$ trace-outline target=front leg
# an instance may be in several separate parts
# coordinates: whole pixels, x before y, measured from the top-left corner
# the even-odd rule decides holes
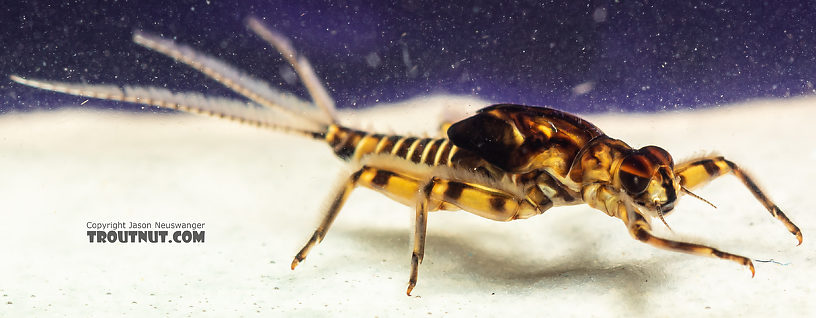
[[[720,156],[710,156],[691,160],[678,164],[674,170],[676,175],[680,177],[680,184],[684,189],[692,190],[706,184],[714,179],[730,172],[740,179],[762,205],[766,207],[770,214],[783,223],[788,230],[797,237],[799,245],[803,240],[803,236],[799,228],[763,193],[755,182],[741,169],[734,163]]]
[[[631,236],[636,239],[647,244],[660,248],[677,252],[682,252],[702,256],[706,256],[729,260],[748,267],[751,270],[753,278],[755,272],[754,266],[751,260],[745,257],[728,253],[703,245],[677,241],[662,238],[654,236],[651,232],[651,227],[648,221],[638,212],[632,208],[627,209],[624,204],[620,204],[618,214],[625,222]]]

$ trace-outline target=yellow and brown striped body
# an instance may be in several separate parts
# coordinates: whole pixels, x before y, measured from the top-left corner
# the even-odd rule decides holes
[[[421,183],[432,177],[452,180],[451,190],[432,201],[432,209],[461,209],[491,219],[504,221],[529,217],[543,212],[553,206],[582,203],[581,180],[569,179],[569,172],[581,152],[593,138],[604,135],[599,129],[584,121],[572,124],[577,117],[545,108],[535,108],[512,105],[498,105],[482,110],[478,115],[452,125],[447,133],[468,149],[458,146],[449,138],[423,138],[369,133],[336,125],[329,126],[324,138],[338,157],[357,165],[375,164],[380,169],[397,170],[387,178],[370,176],[373,168],[366,169],[357,184],[377,190],[402,203],[412,205],[416,203],[415,195]],[[496,136],[512,137],[498,144],[478,141]],[[468,204],[456,201],[462,193],[468,194],[468,189],[475,189]],[[549,118],[537,113],[543,111],[562,115]],[[531,134],[532,130],[540,132],[545,128],[550,129],[547,134]],[[517,209],[516,213],[509,212],[508,207]],[[544,126],[542,120],[552,120]],[[519,197],[512,203],[514,196]]]
[[[430,166],[444,166],[453,167],[461,162],[462,158],[475,158],[470,153],[462,152],[446,138],[422,138],[380,134],[373,134],[336,125],[330,125],[325,136],[325,140],[339,158],[349,162],[358,162],[366,156],[373,154],[387,155],[416,164],[422,164]]]
[[[505,221],[532,216],[539,213],[539,202],[534,203],[516,199],[511,193],[522,193],[522,189],[529,188],[534,180],[514,178],[515,174],[501,174],[499,169],[468,150],[457,147],[446,138],[423,138],[369,133],[331,124],[325,135],[325,140],[338,157],[349,162],[353,165],[363,167],[355,178],[356,184],[379,191],[397,201],[407,205],[414,205],[421,186],[431,178],[437,178],[435,192],[430,195],[429,210],[465,210],[490,219]],[[549,198],[544,196],[537,199],[544,201],[544,207],[549,207]]]

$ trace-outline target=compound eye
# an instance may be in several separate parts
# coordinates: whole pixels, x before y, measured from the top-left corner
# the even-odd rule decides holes
[[[652,170],[652,165],[645,156],[638,154],[632,154],[625,158],[622,163],[619,172],[619,178],[624,189],[629,193],[633,195],[637,195],[643,193],[646,189],[651,178]]]
[[[657,163],[670,167],[674,166],[673,160],[670,154],[665,150],[659,147],[655,146],[647,146],[642,148],[637,151],[638,153],[647,154],[651,156]]]

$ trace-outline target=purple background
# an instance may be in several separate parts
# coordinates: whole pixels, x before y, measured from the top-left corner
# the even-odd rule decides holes
[[[67,104],[78,105],[83,99],[23,87],[8,80],[7,75],[75,82],[152,85],[222,96],[235,96],[226,88],[181,64],[131,43],[132,32],[139,29],[166,36],[215,56],[287,90],[305,94],[300,85],[289,85],[281,75],[287,69],[280,56],[244,27],[246,16],[265,18],[268,25],[293,38],[294,46],[310,59],[340,107],[365,107],[431,93],[470,94],[493,101],[552,106],[569,111],[655,111],[679,108],[697,108],[763,97],[786,97],[813,93],[816,80],[816,10],[812,1],[747,1],[728,4],[695,0],[685,4],[624,1],[556,2],[509,1],[499,4],[490,1],[459,2],[455,5],[416,1],[338,1],[301,4],[296,1],[209,1],[167,1],[161,5],[134,1],[90,1],[52,4],[34,1],[7,5],[0,10],[0,105],[1,111],[50,109]],[[98,101],[82,106],[140,110],[137,106]],[[585,94],[575,94],[574,87],[588,83],[593,88]]]

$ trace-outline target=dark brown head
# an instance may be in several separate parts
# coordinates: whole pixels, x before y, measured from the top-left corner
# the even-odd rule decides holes
[[[618,168],[614,183],[627,194],[635,205],[642,208],[643,212],[651,212],[655,216],[660,217],[672,211],[681,189],[677,179],[674,174],[674,163],[671,156],[664,149],[654,146],[648,146],[635,150],[623,157]]]

